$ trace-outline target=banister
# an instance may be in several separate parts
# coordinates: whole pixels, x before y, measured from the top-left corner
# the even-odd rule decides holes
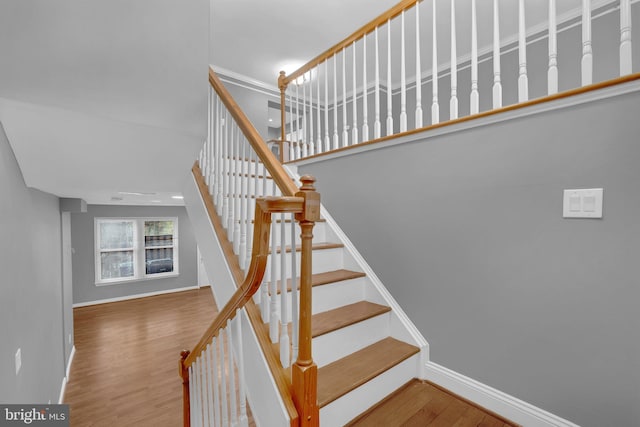
[[[271,175],[278,185],[281,191],[284,196],[294,196],[298,189],[281,165],[281,164],[275,156],[268,148],[260,135],[245,114],[232,97],[222,83],[214,70],[210,67],[209,72],[209,82],[219,95],[222,101],[253,148],[271,174]]]
[[[243,307],[258,289],[264,274],[269,250],[269,241],[271,218],[271,213],[297,213],[302,212],[305,199],[301,197],[268,197],[258,199],[254,218],[255,230],[251,263],[246,278],[242,284],[212,322],[196,345],[183,362],[184,367],[188,368],[202,352],[211,340],[227,322],[233,318],[237,310]]]
[[[287,85],[326,60],[353,43],[359,40],[371,32],[377,27],[394,18],[399,15],[402,11],[408,9],[414,4],[423,0],[402,0],[391,8],[381,14],[360,28],[344,39],[314,58],[309,62],[287,76],[282,76],[281,79],[282,84]]]

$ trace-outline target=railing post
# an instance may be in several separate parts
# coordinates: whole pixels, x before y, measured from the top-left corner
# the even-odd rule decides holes
[[[190,354],[190,350],[183,350],[180,355],[179,366],[179,372],[182,379],[183,391],[183,423],[184,427],[190,427],[190,411],[189,380],[189,370],[185,365],[185,361]]]
[[[316,221],[320,219],[320,194],[316,192],[314,186],[315,178],[307,175],[301,177],[302,186],[296,196],[305,198],[303,213],[296,214],[296,219],[299,223],[301,228],[301,249],[300,302],[299,339],[299,346],[298,357],[292,368],[293,399],[300,418],[300,425],[307,427],[319,427],[319,410],[317,400],[317,367],[312,358],[311,325],[312,290],[311,282],[312,268],[312,248],[313,228]]]
[[[286,133],[286,103],[285,94],[287,86],[285,82],[286,75],[285,71],[280,71],[278,81],[278,85],[280,89],[281,116],[281,137],[279,155],[279,159],[281,163],[284,163],[284,144]]]

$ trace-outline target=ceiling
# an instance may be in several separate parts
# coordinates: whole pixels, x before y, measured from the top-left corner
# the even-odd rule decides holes
[[[210,63],[252,80],[275,86],[278,71],[286,65],[306,62],[395,4],[399,0],[268,0],[212,0],[211,10],[208,0],[2,0],[0,4],[0,121],[9,139],[28,186],[63,197],[79,197],[91,204],[182,204],[171,196],[179,194],[206,135],[207,91],[207,67]],[[527,15],[530,26],[545,20],[547,0],[527,1]],[[468,40],[468,0],[458,0],[458,40]],[[499,0],[506,18],[500,18],[505,34],[514,33],[511,15],[518,16],[515,0]],[[479,28],[490,25],[492,0],[478,0]],[[558,14],[579,7],[580,0],[558,1]],[[431,0],[424,0],[421,9],[422,21],[430,19]],[[449,17],[450,1],[439,1],[438,16]],[[490,30],[480,38],[480,47],[490,42]],[[448,44],[448,36],[443,29],[442,42]],[[460,51],[470,42],[462,41]]]

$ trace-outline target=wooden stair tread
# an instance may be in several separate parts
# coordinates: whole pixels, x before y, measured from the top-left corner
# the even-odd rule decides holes
[[[312,274],[312,286],[319,286],[367,276],[365,273],[342,269],[337,270],[321,273]],[[277,293],[281,293],[281,279],[276,282]],[[290,292],[292,288],[291,286],[292,280],[287,278],[287,291]],[[299,276],[296,280],[298,290],[300,286],[300,279]]]
[[[328,249],[341,248],[345,246],[340,243],[320,242],[318,243],[313,243],[312,250],[321,250]],[[288,244],[285,248],[285,252],[289,253],[292,251],[292,247]],[[301,250],[301,245],[296,245],[295,250],[300,253]],[[276,248],[276,253],[280,253],[282,250],[281,246]],[[272,252],[269,250],[269,254]]]
[[[388,337],[382,340],[318,369],[318,405],[323,407],[379,375],[408,358],[419,352],[419,347]]]
[[[403,426],[407,425],[418,426],[439,426],[446,427],[456,425],[487,427],[516,427],[516,424],[496,414],[466,400],[444,389],[429,382],[413,379],[347,424],[350,427]]]
[[[312,320],[312,337],[317,337],[371,318],[391,311],[390,307],[366,301],[359,302],[347,305],[331,310],[313,315]]]

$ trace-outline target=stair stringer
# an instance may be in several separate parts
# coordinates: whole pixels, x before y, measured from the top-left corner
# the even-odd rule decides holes
[[[326,220],[327,228],[325,232],[327,240],[340,242],[344,245],[343,268],[364,272],[368,283],[365,286],[365,299],[375,303],[387,305],[391,308],[389,330],[392,337],[414,345],[420,349],[418,356],[417,371],[415,377],[419,379],[426,379],[426,365],[429,360],[429,344],[398,303],[393,297],[347,236],[338,225],[325,207],[321,203],[321,217]],[[283,165],[285,169],[298,183],[300,179],[296,165]]]
[[[254,329],[244,309],[239,312],[243,330],[242,343],[244,358],[246,390],[251,411],[257,426],[263,425],[270,426],[290,426],[290,421],[284,403],[273,378]],[[203,259],[206,272],[210,279],[212,292],[219,310],[228,302],[236,289],[231,271],[229,267],[205,205],[194,177],[190,174],[189,178],[183,187],[184,202]],[[237,334],[234,338],[234,348],[239,349],[239,344]]]

